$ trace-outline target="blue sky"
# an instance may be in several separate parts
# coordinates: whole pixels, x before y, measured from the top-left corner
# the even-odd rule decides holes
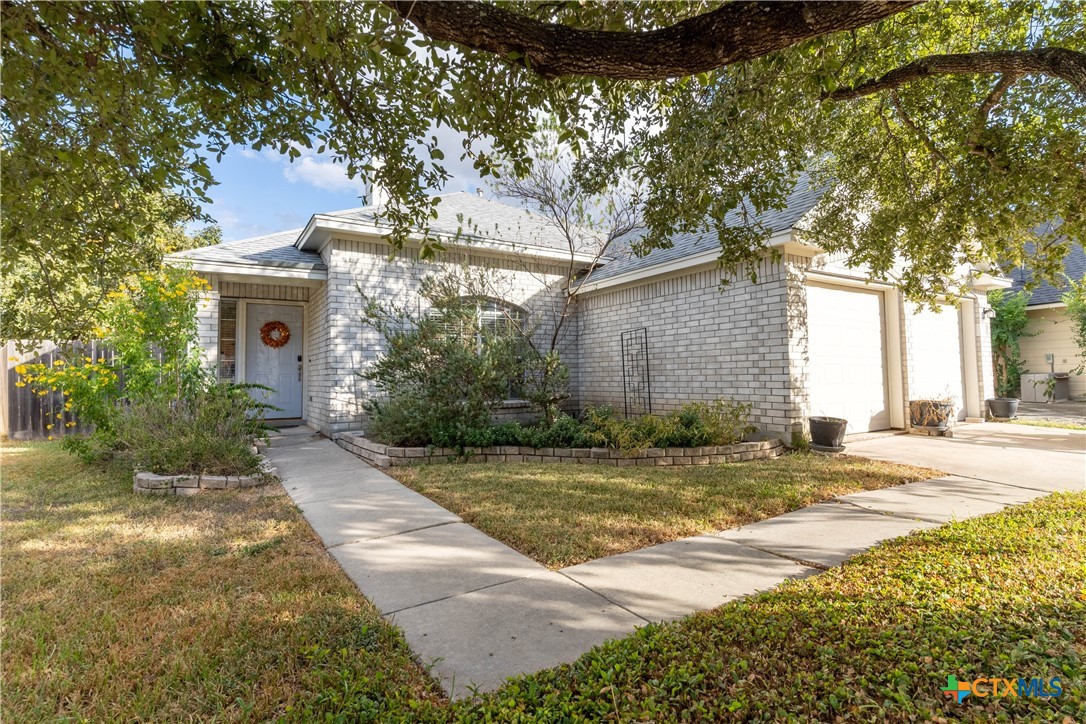
[[[303,226],[314,213],[342,210],[361,205],[363,183],[361,179],[348,180],[343,167],[304,148],[302,157],[290,162],[287,157],[266,149],[259,153],[245,148],[232,148],[218,165],[211,164],[212,173],[219,183],[209,190],[213,203],[203,208],[222,228],[224,242]],[[453,160],[445,165],[453,176],[442,192],[473,191],[482,184],[470,164]]]

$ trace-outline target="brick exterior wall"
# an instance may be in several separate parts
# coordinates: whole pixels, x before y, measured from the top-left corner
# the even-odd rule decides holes
[[[494,296],[525,309],[539,326],[537,337],[541,342],[551,331],[565,273],[560,266],[465,253],[445,253],[436,262],[421,261],[416,249],[403,249],[390,259],[388,246],[384,243],[336,239],[329,244],[327,253],[328,277],[325,292],[327,296],[327,351],[318,389],[327,401],[327,417],[318,419],[319,411],[310,421],[326,434],[362,427],[364,420],[363,403],[377,391],[358,375],[382,352],[382,341],[376,330],[364,324],[361,317],[363,302],[358,287],[386,302],[403,305],[417,303],[417,293],[424,276],[464,267],[475,270],[488,269],[494,280]],[[576,326],[571,320],[565,326],[559,350],[571,368],[571,380],[577,377],[575,352]]]
[[[198,343],[204,362],[205,369],[214,370],[218,368],[219,304],[220,294],[215,288],[214,280],[208,280],[212,285],[211,290],[201,293],[197,306]]]
[[[333,383],[329,375],[329,357],[331,348],[328,322],[327,285],[322,285],[311,292],[307,312],[306,324],[307,348],[307,382],[306,399],[302,402],[307,422],[318,429],[327,429],[329,421],[329,412],[327,403]]]
[[[605,289],[585,295],[580,301],[578,351],[580,370],[576,395],[580,402],[612,406],[621,413],[624,405],[620,333],[642,327],[648,329],[649,369],[653,413],[671,411],[690,401],[729,398],[753,404],[752,422],[765,432],[787,436],[802,423],[804,398],[793,393],[803,386],[806,346],[803,259],[789,256],[776,263],[766,260],[761,263],[756,284],[740,278],[721,289],[719,270],[712,268],[615,290]]]
[[[217,281],[216,287],[222,297],[231,297],[245,299],[254,299],[276,301],[308,301],[310,297],[310,289],[306,286],[283,284],[261,284],[226,281]]]
[[[752,421],[762,432],[787,439],[805,427],[808,405],[806,275],[808,268],[858,276],[838,259],[818,257],[814,261],[786,254],[780,261],[762,260],[756,284],[743,277],[721,288],[719,269],[703,268],[665,278],[581,294],[575,316],[567,322],[559,349],[571,372],[571,410],[580,410],[585,404],[610,405],[623,412],[623,372],[620,345],[621,332],[647,327],[652,410],[662,414],[690,401],[729,398],[752,403]],[[498,281],[493,295],[527,310],[537,325],[540,341],[549,334],[566,271],[560,266],[468,253],[444,254],[437,262],[421,262],[415,249],[404,249],[390,259],[384,243],[335,239],[322,250],[329,280],[321,284],[243,284],[208,276],[213,288],[202,296],[198,316],[200,345],[210,367],[217,364],[220,297],[306,302],[307,388],[303,404],[307,421],[327,435],[364,427],[363,404],[374,391],[358,374],[383,351],[378,333],[362,323],[359,285],[384,301],[400,304],[415,303],[422,277],[454,268],[489,269]],[[994,395],[989,321],[982,316],[986,303],[981,293],[973,306],[979,379],[974,380],[981,402]],[[887,303],[885,313],[897,317],[900,333],[901,379],[888,382],[902,388],[906,422],[910,375],[910,316],[907,302]],[[527,420],[526,408],[514,405],[497,412],[496,418]]]
[[[979,377],[977,381],[978,387],[978,398],[980,402],[982,416],[987,414],[986,400],[995,397],[994,370],[990,320],[984,316],[984,310],[988,308],[986,294],[977,294],[977,302],[974,306],[974,319],[977,331],[975,340]]]

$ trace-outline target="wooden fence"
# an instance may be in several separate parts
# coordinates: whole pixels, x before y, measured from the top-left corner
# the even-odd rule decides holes
[[[29,385],[20,387],[15,384],[21,379],[15,368],[21,364],[40,363],[51,366],[55,361],[64,357],[61,350],[52,342],[38,343],[28,352],[20,352],[16,342],[9,340],[4,345],[4,374],[0,376],[0,437],[7,439],[29,440],[54,438],[59,439],[68,434],[89,432],[90,428],[79,421],[76,415],[64,409],[63,394],[50,392],[42,395]],[[103,358],[108,361],[114,360],[114,352],[99,342],[77,345],[71,352],[96,359]]]

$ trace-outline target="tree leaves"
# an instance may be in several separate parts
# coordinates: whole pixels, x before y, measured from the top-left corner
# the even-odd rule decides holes
[[[928,54],[1051,46],[1086,47],[1086,26],[1078,4],[927,4],[871,27],[810,40],[759,59],[685,78],[642,83],[575,76],[548,81],[516,64],[521,58],[474,53],[422,36],[381,3],[7,3],[3,5],[3,231],[6,244],[25,261],[36,247],[71,258],[86,275],[95,264],[81,239],[110,240],[110,251],[137,243],[150,222],[131,201],[143,194],[171,193],[193,218],[214,180],[204,157],[237,145],[278,149],[291,158],[316,144],[354,175],[381,183],[392,198],[381,214],[395,246],[430,220],[453,153],[485,175],[496,173],[498,159],[521,176],[531,167],[530,141],[544,117],[555,118],[580,170],[596,179],[631,178],[644,192],[644,250],[667,245],[676,233],[705,233],[719,239],[725,274],[753,272],[772,230],[755,223],[760,213],[781,208],[803,170],[836,188],[807,234],[877,276],[898,280],[913,298],[963,291],[954,276],[966,260],[1021,264],[1041,222],[1061,217],[1064,238],[1082,241],[1086,215],[1086,116],[1066,82],[1030,75],[1017,80],[982,123],[976,118],[996,79],[967,75],[917,81],[888,94],[846,102],[824,100],[825,91],[854,85]],[[668,25],[700,9],[669,3],[557,4],[517,10],[576,27],[645,28]],[[460,148],[441,148],[431,134],[439,126],[463,140]],[[1059,272],[1059,245],[1037,268],[1039,279]]]

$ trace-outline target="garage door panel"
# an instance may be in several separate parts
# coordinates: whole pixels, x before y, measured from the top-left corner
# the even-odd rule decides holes
[[[964,420],[965,416],[963,392],[963,372],[961,348],[961,330],[959,312],[954,306],[943,304],[939,312],[928,309],[911,312],[908,327],[909,359],[909,396],[911,400],[949,397],[953,399],[957,419]]]
[[[887,398],[885,342],[885,325],[882,293],[876,291],[809,284],[807,289],[808,303],[808,389],[810,414],[842,417],[849,421],[848,433],[890,428],[890,421]]]

